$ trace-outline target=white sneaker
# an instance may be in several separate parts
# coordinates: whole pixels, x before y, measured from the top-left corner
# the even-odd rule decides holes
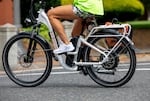
[[[67,45],[65,44],[61,44],[59,48],[54,50],[54,52],[53,50],[54,54],[59,54],[72,51],[74,50],[74,47],[72,43],[71,43]]]

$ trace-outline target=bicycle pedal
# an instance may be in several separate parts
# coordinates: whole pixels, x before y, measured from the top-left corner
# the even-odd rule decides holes
[[[55,61],[58,61],[58,57],[54,54],[52,54],[53,57]]]
[[[79,74],[84,74],[82,75],[87,76],[89,74],[82,71],[79,71]]]
[[[87,69],[86,71],[85,67],[78,67],[78,70],[76,71],[79,71],[79,74],[83,74],[85,76],[89,75],[88,74]]]
[[[58,57],[55,56],[53,57],[55,61],[58,61]]]

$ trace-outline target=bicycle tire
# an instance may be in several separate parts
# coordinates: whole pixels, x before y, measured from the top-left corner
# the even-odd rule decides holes
[[[52,53],[49,51],[43,51],[47,49],[48,49],[46,44],[44,44],[41,39],[35,36],[32,39],[37,45],[34,55],[35,56],[30,59],[34,59],[30,62],[25,62],[25,57],[27,53],[26,48],[27,50],[28,44],[28,40],[31,40],[31,36],[30,34],[25,32],[26,33],[19,34],[14,36],[5,44],[2,57],[3,66],[6,73],[11,80],[17,84],[24,87],[33,87],[37,86],[41,84],[47,79],[50,74],[52,66]]]
[[[94,66],[89,66],[87,67],[87,71],[89,75],[96,83],[105,87],[119,87],[127,83],[132,77],[135,71],[136,67],[136,57],[135,52],[133,48],[130,43],[126,40],[124,38],[121,42],[123,48],[118,48],[112,55],[112,57],[110,56],[112,60],[111,60],[107,63],[105,64],[103,64],[94,68]],[[99,62],[104,56],[103,57],[100,53],[99,57],[90,47],[86,47],[85,52],[85,54],[84,61],[88,62],[91,61],[95,61]],[[90,38],[88,41],[93,45],[98,45],[100,42],[101,46],[102,47],[104,48],[108,45],[103,45],[105,44],[105,37],[96,37],[94,38]],[[108,30],[106,31],[100,31],[95,33],[95,35],[115,35],[119,33],[113,30]],[[109,47],[108,47],[107,48],[108,53],[110,49]],[[113,37],[118,40],[120,39],[117,37]],[[92,58],[92,54],[96,54],[93,56]],[[111,61],[115,61],[113,62],[111,64]],[[102,43],[103,41],[104,43]],[[120,45],[119,47],[121,47]],[[124,64],[124,68],[123,66]],[[97,47],[98,49],[98,46]],[[109,63],[110,62],[110,65]],[[125,67],[126,66],[128,67]],[[119,76],[116,76],[117,75]]]

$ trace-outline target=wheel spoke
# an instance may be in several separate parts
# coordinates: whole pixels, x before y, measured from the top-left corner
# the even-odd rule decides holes
[[[118,37],[114,37],[109,39],[114,40],[115,43],[110,43],[112,44],[107,43],[107,38],[102,37],[104,38],[96,37],[98,38],[92,38],[88,41],[91,43],[97,47],[98,47],[104,51],[107,55],[111,50],[112,49],[114,49],[114,51],[112,51],[108,57],[107,61],[105,62],[101,65],[95,65],[88,68],[87,69],[90,76],[95,82],[101,85],[109,87],[113,87],[120,86],[126,83],[130,80],[132,76],[135,71],[136,63],[135,53],[130,46],[130,45],[127,41],[123,40],[117,45],[120,45],[115,48],[113,48],[119,39]],[[101,54],[93,49],[92,49],[89,47],[88,47],[85,52],[85,60],[83,61],[89,62],[93,61],[102,62],[102,60],[106,57],[102,54]],[[97,34],[100,35],[100,33]]]
[[[4,67],[6,72],[10,78],[12,80],[16,83],[22,86],[36,86],[40,84],[46,80],[51,70],[51,66],[50,63],[52,62],[51,57],[49,53],[49,51],[44,51],[46,46],[37,39],[36,38],[32,39],[32,43],[33,43],[31,46],[30,35],[23,35],[19,34],[10,39],[5,46],[5,48],[3,56]],[[31,51],[28,53],[29,49]],[[36,45],[34,44],[35,42],[36,44]],[[37,74],[39,75],[34,75]],[[30,48],[29,46],[30,44]]]

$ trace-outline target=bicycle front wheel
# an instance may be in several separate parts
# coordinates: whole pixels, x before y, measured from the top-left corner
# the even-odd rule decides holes
[[[4,69],[7,74],[9,78],[17,84],[21,86],[28,87],[33,87],[39,85],[45,81],[48,77],[51,71],[52,63],[51,53],[47,50],[47,46],[36,37],[35,37],[31,39],[31,35],[27,34],[20,34],[11,38],[6,44],[4,48],[2,57],[3,65]],[[30,50],[30,55],[29,53]]]
[[[88,66],[87,69],[89,76],[97,83],[103,86],[108,87],[118,87],[123,85],[127,83],[132,77],[135,71],[136,65],[136,58],[135,53],[131,45],[127,40],[123,39],[120,43],[118,47],[111,52],[112,53],[108,56],[108,60],[101,65],[96,65]],[[96,47],[99,48],[101,47],[105,53],[109,53],[112,48],[115,44],[116,43],[112,44],[111,42],[111,46],[105,41],[109,40],[105,37],[97,37],[89,39],[89,42]],[[84,61],[89,62],[100,62],[106,57],[93,49],[89,47],[87,47],[85,51],[85,54]],[[115,42],[120,39],[118,37],[114,37],[109,39],[113,40],[113,42]],[[105,35],[109,34],[110,35],[114,33],[109,32],[111,33],[96,33],[100,35]]]

